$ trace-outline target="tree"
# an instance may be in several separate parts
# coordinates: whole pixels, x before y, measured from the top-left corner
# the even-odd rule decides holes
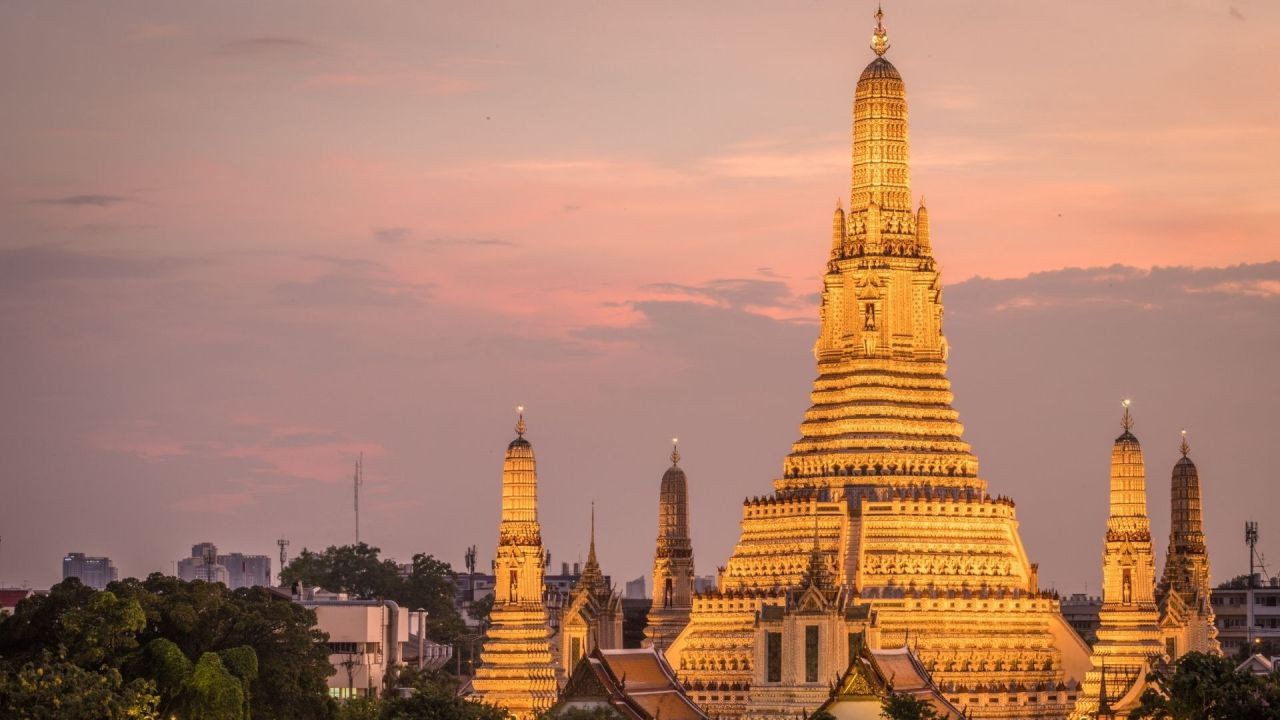
[[[331,546],[320,554],[304,549],[280,574],[286,585],[298,583],[310,587],[318,587],[367,599],[390,600],[409,610],[424,609],[428,612],[428,638],[449,645],[466,632],[466,626],[456,608],[456,575],[449,564],[425,554],[414,555],[407,575],[402,576],[396,562],[379,559],[380,549],[361,543],[355,545]]]
[[[111,671],[117,671],[125,688],[137,680],[150,682],[159,706],[170,714],[189,706],[192,682],[200,681],[202,692],[238,698],[240,718],[248,714],[282,720],[328,720],[334,711],[325,683],[332,670],[328,661],[327,636],[316,629],[314,613],[265,589],[253,588],[230,591],[219,583],[188,582],[155,573],[144,581],[133,579],[112,583],[103,593],[89,589],[72,579],[54,586],[48,595],[25,598],[0,627],[0,669],[13,674],[22,663],[40,662],[46,652],[88,671],[97,671],[111,683]],[[229,677],[236,689],[224,692],[221,683]]]
[[[890,720],[942,720],[942,716],[937,713],[930,702],[915,697],[909,694],[890,691],[882,700],[882,707],[881,716]]]
[[[1159,720],[1268,720],[1280,717],[1280,677],[1260,678],[1246,672],[1237,672],[1233,661],[1221,656],[1192,652],[1180,657],[1171,668],[1157,668],[1148,675],[1148,686],[1140,698],[1140,706],[1130,717]]]
[[[493,593],[489,593],[479,600],[472,602],[467,609],[467,613],[470,618],[479,622],[481,631],[486,632],[491,623],[490,617],[495,601],[495,597]]]
[[[37,661],[27,662],[15,672],[0,672],[0,716],[17,720],[156,720],[159,698],[151,681],[139,679],[126,683],[117,669],[108,666],[100,671],[87,670],[45,650]]]

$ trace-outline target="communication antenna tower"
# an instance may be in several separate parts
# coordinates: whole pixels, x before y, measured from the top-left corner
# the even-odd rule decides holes
[[[1256,548],[1258,540],[1258,527],[1256,521],[1247,521],[1245,525],[1245,541],[1249,549],[1249,566],[1248,585],[1250,588],[1254,587],[1255,565],[1255,561],[1257,557]]]
[[[355,472],[353,480],[354,492],[355,532],[355,539],[357,546],[360,542],[359,517],[359,504],[360,490],[363,484],[362,465],[363,467],[363,452],[361,451],[358,457],[355,467]]]
[[[283,571],[284,571],[287,559],[287,547],[291,544],[289,540],[282,537],[276,541],[279,548],[280,572],[280,578],[281,586],[283,586]]]

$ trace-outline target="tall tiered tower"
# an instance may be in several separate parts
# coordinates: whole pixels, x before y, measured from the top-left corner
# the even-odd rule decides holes
[[[687,482],[684,470],[679,467],[680,454],[673,438],[671,465],[662,476],[659,497],[659,521],[653,573],[653,602],[648,615],[645,637],[645,644],[661,649],[668,647],[688,622],[695,574],[693,553],[689,530]]]
[[[1189,457],[1190,448],[1183,430],[1180,448],[1181,456],[1173,468],[1171,482],[1171,525],[1169,542],[1162,578],[1156,592],[1157,601],[1160,606],[1166,638],[1166,649],[1174,658],[1189,651],[1220,653],[1214,614],[1210,600],[1211,593],[1209,564],[1202,522],[1201,489],[1196,465]]]
[[[811,668],[847,667],[853,634],[892,648],[909,641],[930,673],[978,717],[1008,717],[1010,701],[1028,705],[1018,717],[1064,717],[1072,705],[1056,689],[1084,676],[1089,651],[1061,618],[1056,598],[1039,591],[1036,573],[1020,542],[1013,501],[989,495],[954,408],[946,368],[949,346],[943,334],[940,276],[932,251],[928,211],[911,200],[906,90],[902,75],[885,56],[890,44],[879,11],[871,45],[876,56],[861,73],[853,96],[852,177],[848,211],[837,205],[822,290],[820,331],[814,349],[818,368],[807,413],[771,495],[744,502],[741,537],[720,576],[718,592],[695,597],[690,622],[666,656],[709,714],[732,718],[758,712],[760,692],[767,690],[777,716],[791,717],[832,679],[809,672]],[[836,588],[831,612],[840,617],[797,638],[760,631],[760,617],[772,615],[803,584],[815,543]],[[777,659],[803,658],[796,687],[783,689],[790,670],[774,672]],[[784,707],[786,697],[795,698],[796,708]]]
[[[545,558],[537,515],[537,484],[536,465],[532,446],[524,436],[526,429],[521,406],[516,430],[518,436],[508,446],[503,466],[502,508],[496,562],[495,597],[488,636],[473,683],[477,700],[506,708],[517,720],[532,720],[555,701],[557,686],[550,647],[548,618],[543,602]]]
[[[1144,460],[1138,440],[1132,432],[1133,421],[1127,399],[1124,403],[1123,432],[1115,441],[1112,449],[1110,483],[1110,507],[1103,558],[1103,603],[1099,615],[1100,623],[1091,658],[1093,668],[1087,673],[1073,718],[1096,718],[1101,693],[1103,667],[1106,674],[1106,694],[1112,711],[1126,711],[1134,705],[1152,660],[1161,656],[1164,652],[1155,597],[1155,564],[1146,505]]]

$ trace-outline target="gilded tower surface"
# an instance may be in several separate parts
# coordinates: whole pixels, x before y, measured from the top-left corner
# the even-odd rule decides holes
[[[509,445],[504,460],[502,490],[502,509],[495,567],[495,596],[488,635],[473,682],[476,700],[505,708],[518,720],[532,720],[555,701],[557,686],[549,641],[548,615],[543,604],[545,558],[537,515],[537,484],[536,465],[532,446],[524,436],[526,429],[522,409],[516,428],[517,436]]]
[[[668,647],[688,622],[691,606],[695,573],[693,552],[689,529],[688,491],[686,473],[679,467],[680,455],[673,442],[670,466],[662,476],[659,495],[659,517],[653,575],[653,600],[645,630],[645,644],[661,649]]]
[[[1103,558],[1103,603],[1100,610],[1097,640],[1092,649],[1091,668],[1086,675],[1073,717],[1083,719],[1097,717],[1100,705],[1115,711],[1124,711],[1134,706],[1152,661],[1164,655],[1159,613],[1155,598],[1155,563],[1146,504],[1144,459],[1138,439],[1132,432],[1133,421],[1127,399],[1124,404],[1123,433],[1113,443],[1110,476],[1110,512],[1108,517]]]
[[[825,696],[832,668],[842,674],[860,641],[887,648],[910,644],[939,685],[976,717],[1065,717],[1076,698],[1065,690],[1088,669],[1088,650],[1062,619],[1056,597],[1039,591],[1036,573],[1021,544],[1013,501],[989,494],[954,408],[946,368],[949,346],[943,334],[941,285],[923,202],[913,209],[910,187],[907,96],[902,76],[886,56],[887,34],[879,12],[872,42],[875,57],[860,75],[854,94],[851,196],[847,212],[837,205],[822,291],[820,332],[814,348],[818,373],[800,431],[770,496],[745,500],[740,539],[720,575],[718,591],[694,597],[690,623],[666,652],[669,660],[711,716],[791,717]],[[819,569],[831,584],[797,595]],[[776,618],[776,629],[762,629],[762,619]]]
[[[1189,457],[1190,449],[1184,430],[1180,448],[1181,456],[1173,467],[1171,481],[1171,519],[1169,543],[1162,575],[1156,594],[1162,617],[1161,624],[1168,654],[1175,657],[1190,651],[1220,653],[1214,612],[1212,608],[1209,564],[1202,521],[1201,490],[1197,467]]]

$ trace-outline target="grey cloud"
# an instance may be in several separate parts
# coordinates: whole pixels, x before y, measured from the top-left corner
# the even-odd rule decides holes
[[[132,202],[134,200],[128,197],[108,194],[76,194],[67,196],[32,200],[33,204],[39,204],[72,207],[106,207],[122,203]]]
[[[382,243],[396,245],[402,244],[411,236],[411,229],[404,227],[387,227],[383,228],[374,228],[373,235],[375,240]]]
[[[284,283],[277,285],[272,292],[284,304],[303,306],[405,306],[420,305],[430,298],[431,286],[423,284],[419,285],[389,281],[364,273],[337,272],[325,274],[310,281]]]
[[[737,308],[749,306],[768,307],[790,304],[793,299],[790,289],[786,283],[775,280],[745,279],[715,279],[699,285],[687,285],[672,283],[654,283],[645,287],[655,290],[678,293],[710,299]]]
[[[432,247],[445,246],[466,246],[481,247],[485,246],[504,247],[518,247],[519,243],[507,240],[492,238],[459,238],[435,237],[424,241],[424,245]]]
[[[54,246],[29,246],[9,249],[0,249],[0,291],[21,286],[29,286],[51,281],[155,277],[188,264],[188,260],[177,258],[142,258],[129,256],[85,253]]]
[[[1228,10],[1230,16],[1235,19],[1241,21],[1245,21],[1246,19],[1242,12],[1238,8],[1234,6],[1230,6]]]
[[[218,46],[216,53],[222,55],[262,55],[305,51],[314,52],[320,50],[319,46],[305,39],[283,36],[260,36],[231,41]]]

